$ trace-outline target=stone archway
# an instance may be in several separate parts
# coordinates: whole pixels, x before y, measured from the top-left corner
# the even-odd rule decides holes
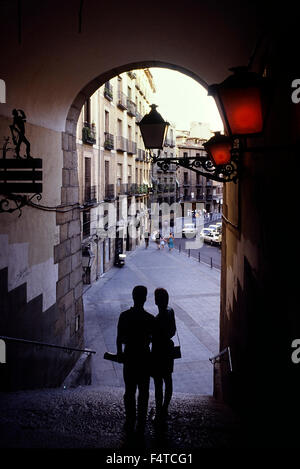
[[[155,61],[144,61],[146,62],[129,63],[101,74],[85,86],[78,94],[71,105],[66,118],[65,130],[62,134],[63,167],[62,172],[61,205],[60,210],[56,217],[56,222],[59,227],[59,244],[54,247],[54,259],[58,266],[57,297],[57,304],[61,314],[66,316],[67,322],[71,325],[70,334],[70,345],[83,348],[83,335],[84,315],[82,299],[82,277],[80,210],[78,206],[79,194],[77,163],[76,134],[77,123],[82,107],[86,101],[100,86],[113,77],[124,72],[135,69],[153,67],[169,68],[184,73],[199,82],[202,86],[207,87],[206,82],[191,71],[173,64]],[[80,325],[80,330],[75,333],[74,328],[75,323]]]

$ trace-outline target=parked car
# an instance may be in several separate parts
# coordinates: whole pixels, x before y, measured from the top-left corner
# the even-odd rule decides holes
[[[213,232],[213,230],[209,228],[203,228],[200,234],[201,239],[204,241],[205,241],[205,239],[209,234]]]
[[[210,224],[208,228],[216,232],[218,232],[218,225],[216,224],[212,224],[211,226]]]
[[[197,232],[197,230],[194,224],[192,223],[187,223],[185,224],[184,225],[182,231],[184,237],[188,237],[191,238],[195,236]]]
[[[202,231],[204,232],[203,234],[204,242],[208,243],[212,245],[214,244],[217,245],[221,245],[222,237],[222,235],[216,231],[212,230],[208,229],[210,228],[206,228]],[[206,230],[206,232],[203,231]]]

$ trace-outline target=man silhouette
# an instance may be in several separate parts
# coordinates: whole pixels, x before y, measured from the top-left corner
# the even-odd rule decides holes
[[[135,286],[132,292],[134,306],[120,314],[117,331],[117,352],[120,361],[124,363],[123,370],[123,374],[125,386],[124,403],[126,416],[125,429],[130,432],[134,430],[136,419],[136,391],[138,387],[137,413],[137,431],[143,434],[145,426],[147,413],[149,393],[150,375],[150,344],[152,337],[154,322],[154,316],[144,310],[144,305],[147,295],[147,288],[144,286]],[[123,352],[123,343],[125,346]]]

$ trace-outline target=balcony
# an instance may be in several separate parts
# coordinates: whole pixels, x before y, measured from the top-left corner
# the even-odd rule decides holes
[[[136,122],[139,123],[143,117],[142,114],[140,114],[137,110],[136,113]]]
[[[111,200],[115,198],[115,195],[114,184],[107,184],[105,185],[104,198],[106,200]]]
[[[128,140],[125,138],[121,136],[117,136],[116,139],[116,149],[117,151],[126,152],[128,147]]]
[[[180,197],[185,201],[205,201],[205,195],[203,191],[196,186],[192,186],[190,187],[184,191],[181,189],[180,193]]]
[[[138,184],[134,183],[128,186],[128,194],[131,195],[143,195],[148,194],[148,185],[146,184]]]
[[[113,89],[112,85],[108,82],[106,82],[104,86],[104,97],[110,101],[114,100],[113,99]]]
[[[134,102],[127,98],[127,114],[130,116],[135,117],[136,115],[136,104]]]
[[[110,150],[114,149],[114,137],[113,135],[106,132],[105,131],[105,136],[104,147],[105,149]]]
[[[86,204],[95,203],[97,200],[97,193],[96,186],[90,186],[86,185],[84,189],[84,203]]]
[[[166,137],[164,144],[164,146],[174,147],[175,145],[175,143],[173,139],[167,138]]]
[[[120,92],[119,90],[118,95],[117,105],[120,109],[125,110],[127,109],[127,96],[121,90]]]
[[[96,130],[95,125],[85,122],[83,127],[82,130],[82,140],[84,144],[87,144],[92,145],[96,144]]]
[[[145,161],[145,151],[141,149],[139,149],[137,150],[137,154],[138,156],[136,157],[136,161]]]
[[[130,141],[128,141],[127,152],[129,154],[136,154],[137,148],[136,142]]]

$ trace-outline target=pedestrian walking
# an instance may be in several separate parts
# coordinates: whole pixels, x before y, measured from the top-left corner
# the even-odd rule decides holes
[[[149,239],[150,235],[149,231],[146,231],[144,235],[145,243],[145,248],[147,249],[149,245]]]
[[[157,246],[157,249],[160,249],[161,241],[161,234],[158,232],[156,232],[155,235],[155,242]]]
[[[160,245],[161,249],[165,249],[164,248],[166,241],[164,237],[160,237]]]
[[[155,289],[155,304],[157,305],[159,312],[155,318],[152,342],[151,361],[151,373],[154,379],[155,389],[156,415],[155,420],[157,424],[163,423],[167,417],[168,413],[168,407],[172,397],[173,389],[172,376],[174,365],[173,350],[174,344],[171,338],[176,334],[176,326],[174,310],[168,306],[169,296],[167,290],[161,288]],[[163,392],[163,385],[165,388]]]
[[[154,316],[145,311],[144,306],[147,296],[147,288],[144,286],[134,286],[132,294],[134,306],[120,314],[117,330],[117,354],[120,362],[123,361],[123,374],[125,386],[124,402],[126,417],[125,430],[133,433],[137,419],[137,431],[141,434],[144,432],[148,407],[150,376],[150,343],[152,339],[154,324]],[[138,388],[137,407],[136,404],[136,391]]]
[[[171,231],[168,238],[168,243],[169,251],[173,251],[172,250],[174,247],[174,237]]]

